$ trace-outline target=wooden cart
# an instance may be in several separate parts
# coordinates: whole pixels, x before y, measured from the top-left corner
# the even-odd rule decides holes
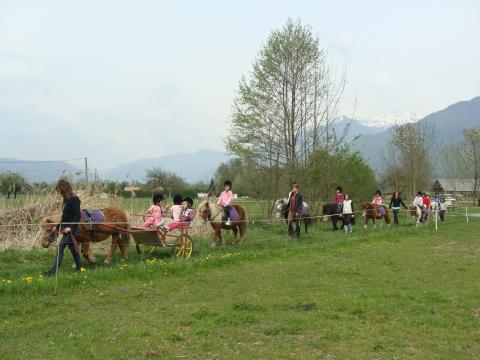
[[[193,251],[193,242],[188,233],[189,226],[186,226],[178,229],[181,232],[174,234],[163,234],[159,229],[148,229],[136,227],[131,228],[130,232],[136,244],[137,253],[141,254],[147,252],[154,252],[157,247],[172,248],[173,256],[188,259],[191,255]]]

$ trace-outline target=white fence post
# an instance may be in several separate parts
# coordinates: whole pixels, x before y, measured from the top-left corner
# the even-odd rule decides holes
[[[466,220],[468,224],[469,222],[468,211],[468,207],[466,204]]]
[[[438,203],[437,206],[435,209],[435,229],[437,232],[438,228]]]

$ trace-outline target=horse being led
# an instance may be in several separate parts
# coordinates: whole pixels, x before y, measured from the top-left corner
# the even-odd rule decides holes
[[[215,248],[217,240],[221,240],[224,246],[226,243],[222,236],[221,229],[232,230],[233,234],[232,243],[237,244],[237,233],[240,232],[240,243],[243,243],[247,227],[247,220],[245,210],[239,205],[231,205],[230,217],[231,223],[230,225],[225,225],[225,219],[223,219],[224,211],[222,207],[214,203],[211,203],[207,201],[203,201],[198,205],[197,214],[203,222],[209,221],[214,231],[211,246]]]
[[[278,200],[275,202],[276,218],[281,218],[283,217],[287,222],[288,216],[288,200],[289,199],[286,198]],[[306,235],[308,232],[308,227],[310,223],[311,220],[308,205],[306,202],[303,202],[303,207],[301,212],[299,215],[300,221],[303,221]]]
[[[323,205],[322,210],[322,212],[324,217],[324,221],[328,221],[328,218],[330,218],[332,222],[333,228],[334,231],[338,230],[337,223],[337,222],[340,218],[340,216],[342,212],[342,207],[337,204],[333,203],[329,204],[327,204]]]
[[[364,224],[364,228],[366,229],[368,224],[368,220],[372,220],[374,228],[376,225],[376,220],[379,220],[384,219],[386,223],[390,226],[390,222],[389,211],[388,206],[384,205],[379,205],[383,207],[383,215],[381,214],[379,210],[379,206],[368,202],[366,202],[362,204],[362,211],[363,209],[362,215],[365,219]]]
[[[121,232],[121,229],[128,231],[130,228],[128,221],[128,217],[125,211],[119,208],[113,207],[109,207],[101,210],[97,210],[91,213],[82,210],[82,215],[79,226],[79,229],[75,239],[81,244],[81,250],[84,257],[88,262],[92,264],[96,262],[95,257],[89,254],[89,250],[90,242],[99,242],[104,240],[111,236],[112,238],[112,243],[108,254],[105,263],[110,264],[114,253],[117,247],[119,247],[122,258],[127,260],[126,248],[127,248],[130,236],[128,232]],[[46,217],[41,220],[41,227],[43,232],[43,236],[41,240],[41,244],[45,249],[56,240],[56,233],[53,228],[59,225],[61,218],[60,214]]]
[[[421,209],[419,206],[413,205],[409,207],[410,213],[411,216],[415,218],[416,226],[417,227],[421,226],[419,225],[424,225],[428,223],[428,218],[429,212],[432,210]],[[430,207],[434,212],[436,214],[438,214],[438,204],[434,202],[433,202]]]
[[[411,216],[414,217],[416,225],[416,227],[419,227],[419,225],[423,224],[423,215],[422,211],[419,206],[418,206],[413,205],[409,207],[409,211]]]

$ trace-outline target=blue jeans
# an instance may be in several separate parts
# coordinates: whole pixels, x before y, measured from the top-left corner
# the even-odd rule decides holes
[[[74,259],[77,271],[79,271],[81,267],[80,254],[76,247],[73,239],[70,234],[63,234],[62,239],[58,245],[59,249],[58,247],[57,253],[58,259],[56,258],[50,270],[51,273],[55,273],[58,269],[63,261],[64,251],[67,246],[68,246],[71,252]]]

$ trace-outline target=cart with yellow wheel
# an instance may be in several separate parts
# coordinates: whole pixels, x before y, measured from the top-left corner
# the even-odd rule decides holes
[[[188,233],[189,227],[187,223],[185,226],[179,226],[179,233],[173,234],[164,234],[158,229],[149,229],[134,227],[131,228],[130,232],[136,244],[136,249],[139,254],[152,253],[156,250],[157,247],[172,248],[173,257],[178,257],[188,259],[191,255],[193,251],[193,242]]]

